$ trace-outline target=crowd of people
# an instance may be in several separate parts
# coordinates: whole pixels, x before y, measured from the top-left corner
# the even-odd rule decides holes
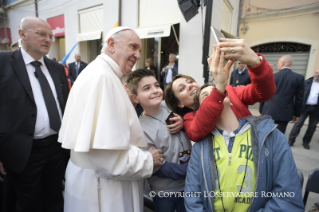
[[[19,32],[22,47],[10,52],[0,52],[0,180],[4,188],[0,188],[5,195],[3,211],[34,212],[143,211],[143,189],[145,178],[150,185],[155,211],[163,212],[204,211],[304,211],[301,187],[291,149],[306,118],[310,116],[310,123],[303,139],[304,148],[308,149],[319,119],[319,68],[313,77],[305,81],[302,76],[291,71],[293,58],[287,54],[278,60],[278,73],[273,74],[273,70],[262,54],[256,53],[241,39],[222,38],[220,43],[213,46],[213,53],[207,60],[215,83],[201,86],[190,76],[179,74],[176,54],[169,54],[169,63],[163,67],[160,73],[164,80],[164,92],[156,78],[156,68],[151,57],[145,61],[145,69],[131,70],[141,56],[142,43],[138,35],[128,27],[115,27],[106,34],[100,55],[90,64],[83,62],[79,53],[75,53],[75,61],[66,67],[46,57],[54,39],[50,25],[40,18],[28,17],[21,20]],[[261,101],[260,117],[253,117],[247,107]],[[284,134],[289,120],[295,123],[288,142]],[[236,60],[239,68],[230,73],[231,68]],[[64,197],[61,184],[65,179]]]

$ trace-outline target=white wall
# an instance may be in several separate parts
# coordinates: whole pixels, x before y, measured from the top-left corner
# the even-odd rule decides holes
[[[79,31],[78,14],[78,10],[86,9],[87,8],[92,7],[103,4],[105,2],[110,2],[114,4],[118,1],[114,0],[110,1],[96,0],[89,0],[91,1],[83,0],[73,0],[69,1],[63,0],[56,0],[52,1],[48,0],[41,0],[38,4],[39,17],[45,20],[49,18],[64,14],[65,28],[65,35],[66,53],[68,53],[71,49],[77,42],[77,35]],[[35,8],[34,3],[26,6],[20,7],[15,6],[14,9],[9,9],[7,15],[8,13],[8,24],[7,26],[11,28],[12,36],[12,40],[15,41],[19,39],[18,30],[19,25],[22,18],[29,16],[35,16]],[[73,55],[77,52],[79,52],[79,46],[78,44],[66,62],[69,63],[74,61]],[[57,51],[54,46],[52,50],[52,54]],[[110,15],[110,10],[109,13],[106,13],[108,18]],[[48,55],[51,59],[51,50]],[[112,13],[115,13],[113,8]],[[117,9],[116,12],[117,15]]]
[[[202,44],[203,40],[201,15],[200,13],[194,17],[187,23],[181,13],[180,26],[180,32],[179,55],[179,59],[178,63],[179,65],[179,74],[189,75],[195,79],[198,84],[202,85],[204,81],[203,76],[203,66],[201,62],[202,58]]]

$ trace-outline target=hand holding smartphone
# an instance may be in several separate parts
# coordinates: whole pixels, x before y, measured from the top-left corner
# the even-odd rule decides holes
[[[170,118],[173,118],[174,117],[174,113],[172,112],[171,111],[165,120],[166,124],[168,125],[172,124],[170,120]]]

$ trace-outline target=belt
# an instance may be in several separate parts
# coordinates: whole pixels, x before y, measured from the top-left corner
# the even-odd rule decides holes
[[[74,165],[81,167],[85,169],[93,169],[93,167],[90,162],[88,156],[88,152],[76,152],[73,150],[71,150],[71,155],[70,159]]]
[[[33,139],[33,146],[44,146],[55,143],[59,143],[57,142],[58,138],[58,134],[54,134],[42,139]]]

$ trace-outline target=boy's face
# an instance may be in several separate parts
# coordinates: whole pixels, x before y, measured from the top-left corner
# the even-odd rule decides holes
[[[134,95],[133,100],[134,98],[134,102],[139,103],[143,108],[145,107],[149,107],[156,106],[160,105],[163,98],[163,92],[158,82],[155,77],[151,76],[147,76],[147,77],[142,78],[138,84],[137,91],[137,95]]]
[[[200,93],[199,100],[199,101],[201,105],[203,101],[207,96],[209,96],[211,92],[214,88],[213,86],[207,86],[209,87],[205,87],[203,90],[202,89]],[[230,101],[228,97],[228,95],[224,100],[224,102],[223,102],[225,106],[228,105],[230,105]]]

